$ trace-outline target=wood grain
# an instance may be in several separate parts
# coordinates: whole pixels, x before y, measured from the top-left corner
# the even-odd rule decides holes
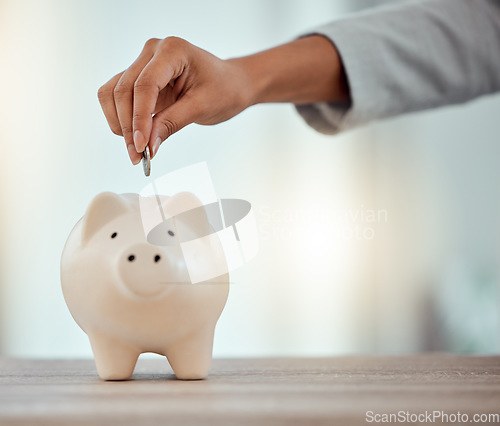
[[[176,380],[164,359],[140,359],[132,380],[124,382],[104,382],[98,379],[93,362],[89,360],[0,360],[0,425],[80,425],[84,424],[103,425],[117,424],[124,425],[199,425],[284,425],[313,424],[364,425],[367,411],[378,413],[394,413],[401,410],[416,413],[436,410],[452,413],[500,413],[500,357],[469,357],[440,354],[393,357],[356,356],[321,359],[262,359],[214,360],[211,374],[207,380],[186,382]]]

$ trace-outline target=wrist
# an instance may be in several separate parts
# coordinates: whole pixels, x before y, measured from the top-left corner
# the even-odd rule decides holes
[[[271,77],[262,69],[262,65],[259,60],[257,54],[243,57],[229,59],[226,61],[237,69],[240,77],[238,87],[236,88],[241,94],[241,101],[244,107],[246,108],[256,104],[265,102],[263,95],[271,84]]]

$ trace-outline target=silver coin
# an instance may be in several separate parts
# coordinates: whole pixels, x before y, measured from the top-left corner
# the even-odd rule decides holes
[[[149,146],[146,146],[145,151],[144,149],[143,154],[142,163],[145,176],[147,177],[149,176],[151,171],[150,154]]]

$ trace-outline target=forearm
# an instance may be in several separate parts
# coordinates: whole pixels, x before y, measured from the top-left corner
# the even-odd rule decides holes
[[[334,41],[347,75],[351,100],[349,107],[333,103],[312,103],[308,105],[298,105],[298,110],[309,124],[319,131],[332,134],[375,120],[396,116],[405,113],[465,102],[483,95],[500,91],[500,2],[496,0],[414,0],[381,6],[310,30],[314,33],[323,35]]]
[[[328,38],[314,34],[291,42],[253,55],[229,60],[229,61],[243,69],[248,78],[249,92],[248,105],[270,102],[290,102],[296,104],[307,104],[317,102],[347,102],[349,98],[348,88],[341,61],[336,49]]]

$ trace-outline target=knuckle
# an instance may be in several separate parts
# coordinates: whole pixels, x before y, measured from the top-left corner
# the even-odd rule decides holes
[[[112,90],[107,86],[109,85],[102,85],[98,90],[97,95],[100,102],[106,101],[111,95],[112,94]]]
[[[138,78],[134,84],[134,91],[149,91],[156,90],[157,86],[157,85],[152,79],[148,78],[140,77],[142,78]]]
[[[117,98],[122,98],[125,96],[129,95],[131,91],[131,86],[128,82],[124,81],[119,81],[118,83],[113,90],[114,97]]]
[[[121,128],[118,126],[113,126],[115,125],[111,126],[110,126],[112,133],[118,136],[123,136]]]
[[[171,50],[184,49],[189,43],[185,40],[181,38],[173,36],[161,40],[161,47],[162,49]]]
[[[144,113],[141,111],[134,111],[133,116],[133,122],[142,121],[149,118],[150,120],[152,116],[151,114]]]
[[[156,38],[151,38],[147,40],[144,45],[144,50],[154,50],[159,42],[160,42],[160,39]]]
[[[165,117],[162,121],[162,125],[166,131],[169,136],[176,132],[178,129],[178,124],[174,121],[170,119],[166,118]]]
[[[137,128],[145,126],[152,117],[152,115],[141,113],[143,112],[134,112],[132,119],[134,129],[135,128]]]
[[[122,126],[121,130],[124,137],[128,136],[132,134],[132,130],[133,130],[131,126],[127,125],[126,126]]]

